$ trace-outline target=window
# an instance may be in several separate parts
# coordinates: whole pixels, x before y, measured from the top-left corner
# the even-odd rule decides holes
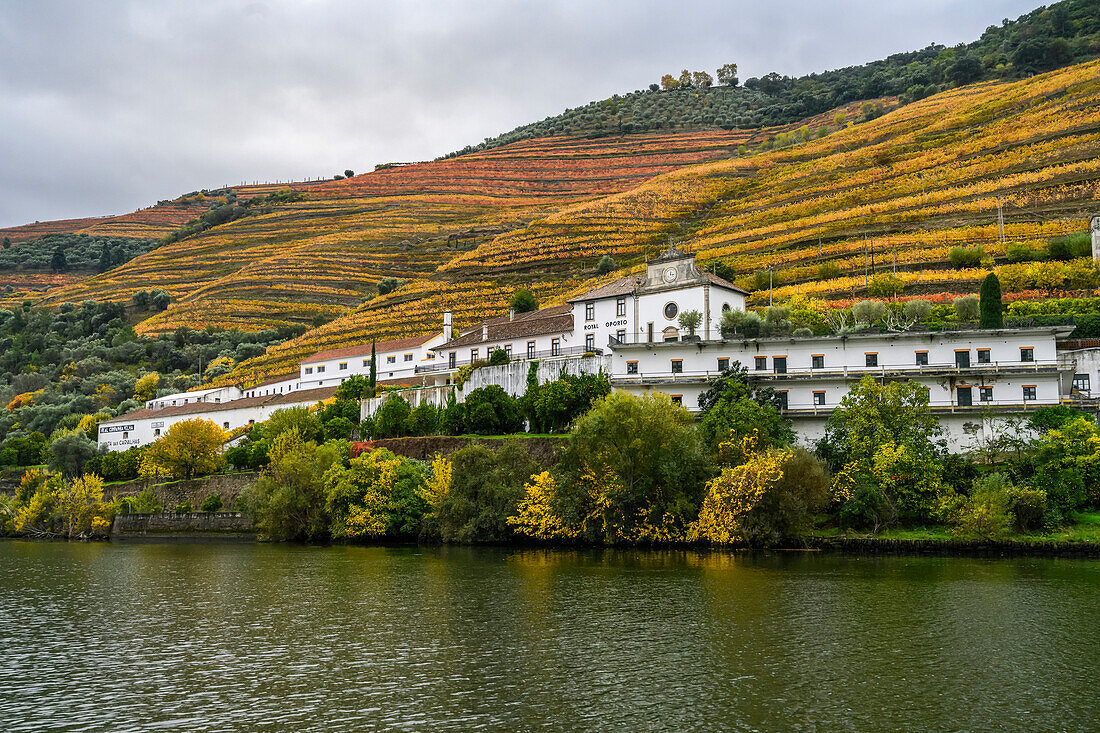
[[[387,363],[390,364],[396,363],[396,355],[390,355],[392,356],[387,356]]]
[[[616,340],[620,343],[625,343],[626,339],[626,329],[619,329],[616,333]]]
[[[327,368],[323,365],[316,367],[317,374],[324,373],[326,369]]]
[[[595,319],[594,306],[595,306],[594,302],[586,302],[585,305],[585,320],[591,321]]]
[[[758,356],[754,358],[755,370],[766,370],[767,366],[767,356]]]
[[[479,356],[479,349],[471,349],[470,358],[471,362],[477,361]]]
[[[961,407],[972,406],[972,387],[968,386],[960,386],[956,388],[957,405]]]
[[[504,350],[506,354],[509,358],[510,361],[512,357],[512,344],[508,344],[504,346]]]
[[[824,355],[812,355],[811,359],[812,359],[811,367],[814,369],[820,369],[824,368]]]
[[[414,355],[413,353],[407,353],[403,355],[403,361],[408,362],[409,362],[413,361]]]
[[[721,371],[729,370],[730,360],[727,356],[727,358],[718,358],[718,370]]]
[[[1024,401],[1032,401],[1036,400],[1036,385],[1029,385],[1022,388]]]
[[[773,358],[773,369],[774,373],[779,374],[787,373],[787,360],[786,356],[777,356]]]
[[[338,368],[340,370],[347,370],[348,366],[348,362],[341,362],[343,363],[339,363]]]
[[[676,360],[671,360],[671,369],[672,373],[676,374],[683,373],[683,360],[679,359],[674,359]]]
[[[982,364],[986,364],[991,363],[991,352],[989,348],[985,349],[977,349],[977,363]]]
[[[313,368],[311,367],[306,367],[305,370],[305,374],[309,375],[313,373]]]
[[[783,410],[787,410],[789,405],[788,400],[788,392],[785,390],[777,392],[778,398],[779,396],[780,408]]]
[[[253,425],[255,424],[255,420],[254,419],[250,419],[248,422],[249,425]]]
[[[918,366],[927,366],[929,363],[929,356],[927,351],[916,351],[915,354],[915,364]]]
[[[560,338],[553,338],[551,342],[551,356],[559,356],[561,352],[560,342]]]
[[[527,341],[527,358],[532,360],[535,356],[536,352],[536,341]]]
[[[865,365],[868,367],[878,367],[878,353],[865,353]]]
[[[955,361],[956,367],[961,369],[970,367],[970,354],[969,350],[955,350]]]
[[[448,357],[448,368],[456,368],[456,361],[457,357],[456,352],[449,352]]]
[[[1034,350],[1032,347],[1020,348],[1020,358],[1021,362],[1034,362]]]
[[[626,315],[626,301],[625,297],[619,297],[616,301],[616,317],[622,317]]]
[[[731,310],[730,304],[728,303],[723,303],[721,308],[722,312],[726,312]]]
[[[670,395],[672,403],[678,405],[682,405],[683,399],[683,395]]]
[[[1091,392],[1091,386],[1090,384],[1091,380],[1090,374],[1075,374],[1073,380],[1073,389],[1079,392]]]
[[[671,320],[675,319],[678,314],[678,307],[676,303],[670,302],[665,305],[663,311],[666,319]]]
[[[982,402],[993,402],[993,387],[988,386],[984,386],[979,388],[979,400]]]
[[[161,435],[161,431],[160,427],[153,430],[154,437],[158,437]]]
[[[223,422],[223,428],[225,429],[229,429],[230,424],[228,423],[230,422],[227,421]]]
[[[638,374],[638,361],[628,361],[627,364],[627,374]]]
[[[651,343],[654,339],[654,325],[651,321],[647,325],[647,341]]]
[[[362,366],[365,367],[369,367],[370,365],[370,359],[363,359],[362,362]]]
[[[826,392],[822,391],[815,391],[813,394],[813,404],[816,406],[821,406],[825,405]]]
[[[128,431],[123,431],[122,436],[122,438],[123,440],[128,439]]]
[[[595,347],[595,335],[590,333],[585,335],[585,345],[586,351],[593,351]]]

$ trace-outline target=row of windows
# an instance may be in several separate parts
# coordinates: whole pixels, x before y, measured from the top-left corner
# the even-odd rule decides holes
[[[527,359],[533,359],[536,354],[536,341],[528,341],[526,344]],[[556,355],[560,354],[560,338],[554,338],[551,342],[551,349],[552,355]],[[448,366],[453,369],[457,364],[457,352],[449,352],[448,357]],[[480,353],[480,348],[474,348],[470,350],[470,362],[479,361]],[[511,360],[513,354],[513,348],[512,344],[505,344],[502,348]],[[487,349],[486,356],[490,356],[497,348]]]
[[[973,406],[973,386],[957,386],[956,391],[956,405],[961,406]],[[994,402],[994,388],[990,386],[978,386],[978,396],[979,402]],[[1021,389],[1021,394],[1023,401],[1035,401],[1037,397],[1037,385],[1024,385]],[[826,406],[826,391],[813,391],[813,406]],[[782,409],[788,409],[788,393],[785,389],[777,392]]]
[[[622,317],[626,315],[626,301],[625,297],[620,297],[616,299],[616,317]],[[587,321],[591,321],[595,320],[595,301],[585,302],[585,318]]]
[[[969,350],[955,350],[955,366],[961,368],[967,368],[971,366]],[[774,373],[785,373],[787,369],[787,356],[773,356],[772,360]],[[929,351],[914,351],[914,365],[919,366],[929,366]],[[879,352],[865,352],[865,367],[880,367]],[[987,348],[977,349],[977,364],[991,364],[991,350]],[[1020,362],[1034,362],[1034,349],[1030,347],[1020,348]],[[825,368],[824,354],[811,355],[811,369],[821,369]],[[755,356],[754,361],[754,368],[758,371],[767,370],[768,356]],[[729,367],[729,358],[719,358],[718,362],[720,371]]]
[[[305,367],[304,374],[313,374],[315,369],[318,374],[326,372],[326,368],[323,364],[316,367]],[[403,362],[412,362],[414,359],[414,353],[406,353],[402,355]],[[340,362],[338,365],[338,370],[345,371],[349,368],[349,362]],[[396,355],[391,355],[386,357],[386,364],[396,364]],[[371,359],[365,357],[362,361],[362,367],[369,367]],[[429,354],[427,358],[434,358],[434,354]]]

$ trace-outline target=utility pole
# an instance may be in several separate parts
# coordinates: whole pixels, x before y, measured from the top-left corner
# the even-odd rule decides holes
[[[1005,235],[1001,197],[997,197],[998,209],[998,220],[1000,239],[1002,245],[1005,241]]]

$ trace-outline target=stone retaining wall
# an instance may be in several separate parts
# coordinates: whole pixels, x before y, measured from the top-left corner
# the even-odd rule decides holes
[[[138,495],[147,488],[152,490],[158,503],[165,508],[171,508],[185,501],[189,501],[196,510],[208,496],[217,495],[221,497],[224,506],[230,507],[243,489],[254,483],[259,474],[253,473],[242,473],[210,476],[191,480],[167,482],[163,479],[141,479],[104,486],[104,499],[109,500],[116,497]]]
[[[248,515],[241,512],[182,513],[158,512],[160,513],[116,515],[111,530],[112,539],[123,539],[131,537],[182,535],[192,537],[210,537],[250,539],[254,538],[254,527]]]

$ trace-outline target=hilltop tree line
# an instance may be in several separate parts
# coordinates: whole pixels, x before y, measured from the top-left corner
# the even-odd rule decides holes
[[[54,233],[13,245],[6,237],[0,250],[0,270],[50,270],[57,272],[94,270],[100,272],[105,272],[153,249],[156,244],[155,240],[138,238],[97,236],[81,233]]]
[[[921,50],[895,54],[866,64],[794,78],[774,72],[739,83],[736,64],[727,64],[717,70],[719,87],[707,71],[683,71],[677,76],[667,74],[649,88],[597,101],[527,125],[443,157],[450,157],[535,137],[562,135],[588,137],[695,128],[747,129],[792,123],[854,102],[895,95],[904,103],[914,101],[948,88],[983,80],[1021,78],[1100,56],[1100,18],[1094,0],[1065,0],[989,27],[977,41],[949,48],[935,43]]]

